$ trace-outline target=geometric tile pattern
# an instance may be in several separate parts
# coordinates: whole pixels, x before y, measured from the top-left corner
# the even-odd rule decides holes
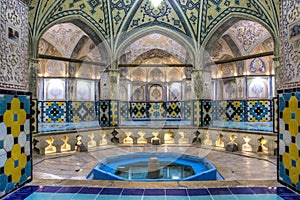
[[[192,102],[190,101],[185,101],[183,102],[184,104],[184,110],[183,112],[185,121],[186,120],[191,120],[191,118],[192,112],[191,114],[192,108]]]
[[[201,126],[209,126],[212,120],[212,101],[210,100],[202,100],[202,101],[201,105],[202,103],[201,114],[202,118],[201,122]]]
[[[149,108],[150,104],[141,102],[130,102],[130,117],[133,119],[145,119],[149,118]]]
[[[247,113],[248,117],[247,118],[248,122],[268,122],[272,121],[272,113],[271,115],[272,109],[272,101],[266,100],[254,100],[252,101],[247,101]]]
[[[273,129],[274,133],[278,133],[279,129],[279,122],[278,107],[279,109],[278,104],[278,98],[274,98],[273,101],[273,121],[274,125]]]
[[[226,113],[227,121],[243,122],[244,120],[244,113],[245,115],[244,108],[245,102],[243,101],[228,101],[227,104],[226,109]]]
[[[120,122],[122,122],[128,120],[128,113],[129,109],[128,106],[128,102],[121,102],[123,101],[119,102],[120,118]]]
[[[43,109],[42,110],[43,106],[43,102],[39,101],[37,103],[37,118],[38,122],[42,122],[42,115],[43,117],[42,113]]]
[[[152,103],[153,102],[149,103],[150,107],[149,105],[149,109],[148,111],[150,119],[162,119],[166,118],[166,112],[165,107],[166,109],[166,103],[162,102],[154,102]],[[172,113],[171,109],[170,110]]]
[[[292,90],[278,91],[279,95],[279,150],[279,179],[290,186],[299,191],[300,191],[300,136],[299,132],[300,128],[300,92],[294,89]]]
[[[202,117],[201,112],[202,102],[200,100],[196,100],[194,101],[193,102],[194,111],[193,114],[193,122],[194,126],[200,127],[201,125],[201,115]]]
[[[65,102],[43,102],[43,122],[67,122],[67,103]]]
[[[110,101],[108,100],[103,100],[102,102],[102,100],[98,102],[98,106],[97,111],[98,109],[98,114],[100,126],[104,127],[108,127],[110,124]]]
[[[24,184],[27,180],[31,179],[31,149],[30,144],[31,140],[30,123],[31,98],[29,94],[21,93],[19,95],[15,92],[12,94],[3,94],[3,91],[1,91],[0,98],[0,197],[5,194],[13,190],[20,185]]]
[[[118,101],[112,100],[110,102],[110,125],[113,126],[118,126],[119,124],[118,105]]]
[[[182,107],[181,109],[182,102],[167,102],[166,105],[167,118],[175,118],[180,119],[181,117],[181,113]]]
[[[213,120],[222,121],[227,121],[226,111],[227,105],[228,104],[227,101],[213,101],[212,104],[212,114]]]
[[[69,118],[68,122],[79,122],[84,121],[86,122],[91,121],[95,121],[96,119],[95,107],[95,103],[93,102],[68,102],[68,120]]]
[[[36,133],[38,132],[37,127],[38,129],[37,118],[38,114],[37,111],[38,113],[37,101],[36,99],[32,99],[31,106],[31,131],[32,133]]]

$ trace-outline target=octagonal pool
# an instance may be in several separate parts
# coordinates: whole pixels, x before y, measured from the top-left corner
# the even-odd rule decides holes
[[[171,152],[138,152],[136,153],[128,154],[110,157],[105,158],[100,162],[92,170],[86,178],[90,180],[115,180],[138,181],[194,181],[217,180],[223,180],[222,176],[218,172],[211,162],[208,159],[190,155]]]

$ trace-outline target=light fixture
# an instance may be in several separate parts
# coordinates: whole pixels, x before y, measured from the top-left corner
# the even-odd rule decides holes
[[[156,8],[161,4],[162,0],[151,0],[152,5]]]

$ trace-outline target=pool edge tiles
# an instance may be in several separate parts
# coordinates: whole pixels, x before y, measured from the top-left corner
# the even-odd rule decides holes
[[[87,197],[94,199],[108,199],[114,197],[118,199],[151,199],[152,197],[156,199],[178,199],[179,197],[185,199],[224,199],[228,198],[239,199],[261,199],[300,199],[300,195],[285,187],[232,187],[210,188],[179,188],[175,189],[133,188],[103,188],[93,187],[71,186],[72,187],[64,186],[44,186],[28,185],[19,189],[13,193],[5,197],[4,200],[17,200],[44,198],[52,197],[50,198],[58,197],[62,199],[87,199]]]

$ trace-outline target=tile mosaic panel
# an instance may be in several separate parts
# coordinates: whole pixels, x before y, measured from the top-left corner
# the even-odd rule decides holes
[[[154,102],[152,103],[148,103],[150,104],[149,108],[150,107],[148,111],[149,113],[149,117],[152,119],[161,119],[165,118],[167,114],[166,109],[166,107],[168,103],[158,102]]]
[[[122,123],[124,121],[128,120],[129,117],[128,114],[129,109],[128,106],[129,105],[128,102],[119,102],[120,118],[120,122]]]
[[[194,126],[199,126],[197,127],[201,126],[201,112],[202,102],[199,100],[195,100],[194,102],[193,100],[193,105],[194,109],[193,114],[194,115],[193,122]]]
[[[250,122],[268,122],[272,121],[272,101],[266,100],[254,100],[252,101],[248,101],[247,104],[247,116],[248,114],[247,120]]]
[[[68,109],[70,114],[69,116],[71,117],[67,117],[71,120],[68,122],[78,122],[85,121],[83,122],[95,121],[96,119],[95,107],[95,103],[93,102],[68,102]]]
[[[182,102],[167,102],[166,105],[167,118],[172,118],[181,119],[181,118]]]
[[[39,101],[37,103],[37,113],[38,111],[37,115],[38,113],[37,118],[38,123],[42,122],[43,113],[42,115],[43,108],[43,102]]]
[[[213,120],[223,121],[227,121],[226,109],[228,104],[227,101],[213,101],[212,104],[212,114]]]
[[[145,119],[149,118],[149,110],[148,112],[150,105],[150,104],[143,102],[130,102],[130,117],[133,119]]]
[[[119,124],[119,116],[118,112],[119,114],[118,106],[119,102],[114,100],[113,99],[110,103],[110,125],[113,126],[118,126]]]
[[[184,103],[183,101],[184,107],[184,113],[183,111],[184,115],[184,119],[187,120],[191,120],[192,114],[192,109],[193,111],[192,105],[192,101],[185,101]]]
[[[31,104],[31,131],[32,133],[36,133],[38,132],[37,128],[38,130],[38,120],[37,122],[38,118],[37,120],[38,112],[38,105],[37,105],[38,103],[36,99],[32,99]]]
[[[279,153],[279,165],[278,167],[279,179],[281,181],[300,192],[300,136],[299,132],[300,128],[300,92],[295,90],[287,90],[283,91],[279,91]]]
[[[278,98],[274,98],[273,101],[273,121],[274,125],[273,129],[275,133],[278,133],[279,129],[279,118],[278,111],[279,107],[278,102]]]
[[[212,101],[210,100],[202,100],[201,105],[202,105],[201,110],[202,119],[201,120],[201,126],[209,126],[212,120]]]
[[[108,127],[110,124],[110,101],[108,100],[104,100],[106,101],[99,101],[97,111],[98,109],[98,113],[99,121],[100,126]]]
[[[63,102],[59,102],[45,101],[47,102],[43,102],[43,122],[56,122],[58,123],[63,122],[67,122],[67,103],[62,101]]]
[[[226,111],[227,121],[243,122],[245,117],[244,114],[245,114],[244,111],[245,102],[243,101],[227,101]]]
[[[11,94],[6,91],[0,91],[0,197],[10,192],[31,179],[32,177],[31,163],[32,159],[31,154],[31,133],[30,129],[31,107],[31,97],[29,93],[17,93],[15,92]]]

